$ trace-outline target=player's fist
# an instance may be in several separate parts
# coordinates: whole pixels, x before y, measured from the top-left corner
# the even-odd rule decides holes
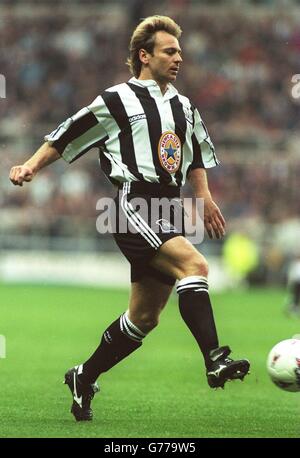
[[[15,185],[23,186],[23,182],[29,182],[33,179],[34,175],[33,171],[30,167],[22,165],[18,165],[11,168],[10,174],[9,177],[11,182]]]

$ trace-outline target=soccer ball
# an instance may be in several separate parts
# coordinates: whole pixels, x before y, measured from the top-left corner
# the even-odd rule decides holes
[[[300,392],[300,340],[296,339],[287,339],[276,344],[271,350],[267,359],[267,370],[274,384],[285,391],[294,392]]]

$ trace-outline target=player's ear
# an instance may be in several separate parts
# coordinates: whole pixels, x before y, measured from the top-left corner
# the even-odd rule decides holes
[[[139,56],[140,60],[144,65],[149,63],[149,59],[150,55],[145,49],[140,49],[139,52]]]

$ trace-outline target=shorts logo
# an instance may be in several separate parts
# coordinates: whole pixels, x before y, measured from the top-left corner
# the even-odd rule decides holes
[[[157,219],[156,223],[160,228],[163,233],[178,232],[176,228],[167,220],[163,218],[158,220]]]
[[[179,138],[174,132],[170,131],[165,131],[161,136],[159,141],[158,150],[158,154],[160,162],[162,167],[171,174],[176,172],[179,168],[181,160],[181,143]]]

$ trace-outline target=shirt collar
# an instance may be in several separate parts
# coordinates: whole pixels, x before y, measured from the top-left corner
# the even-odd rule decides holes
[[[132,77],[129,81],[129,83],[131,83],[141,87],[145,87],[149,88],[149,90],[153,89],[154,90],[156,94],[154,95],[159,95],[167,99],[171,98],[178,94],[178,92],[176,88],[170,83],[168,84],[167,89],[164,95],[162,95],[160,88],[156,81],[151,79],[147,80],[141,80],[134,77]]]

